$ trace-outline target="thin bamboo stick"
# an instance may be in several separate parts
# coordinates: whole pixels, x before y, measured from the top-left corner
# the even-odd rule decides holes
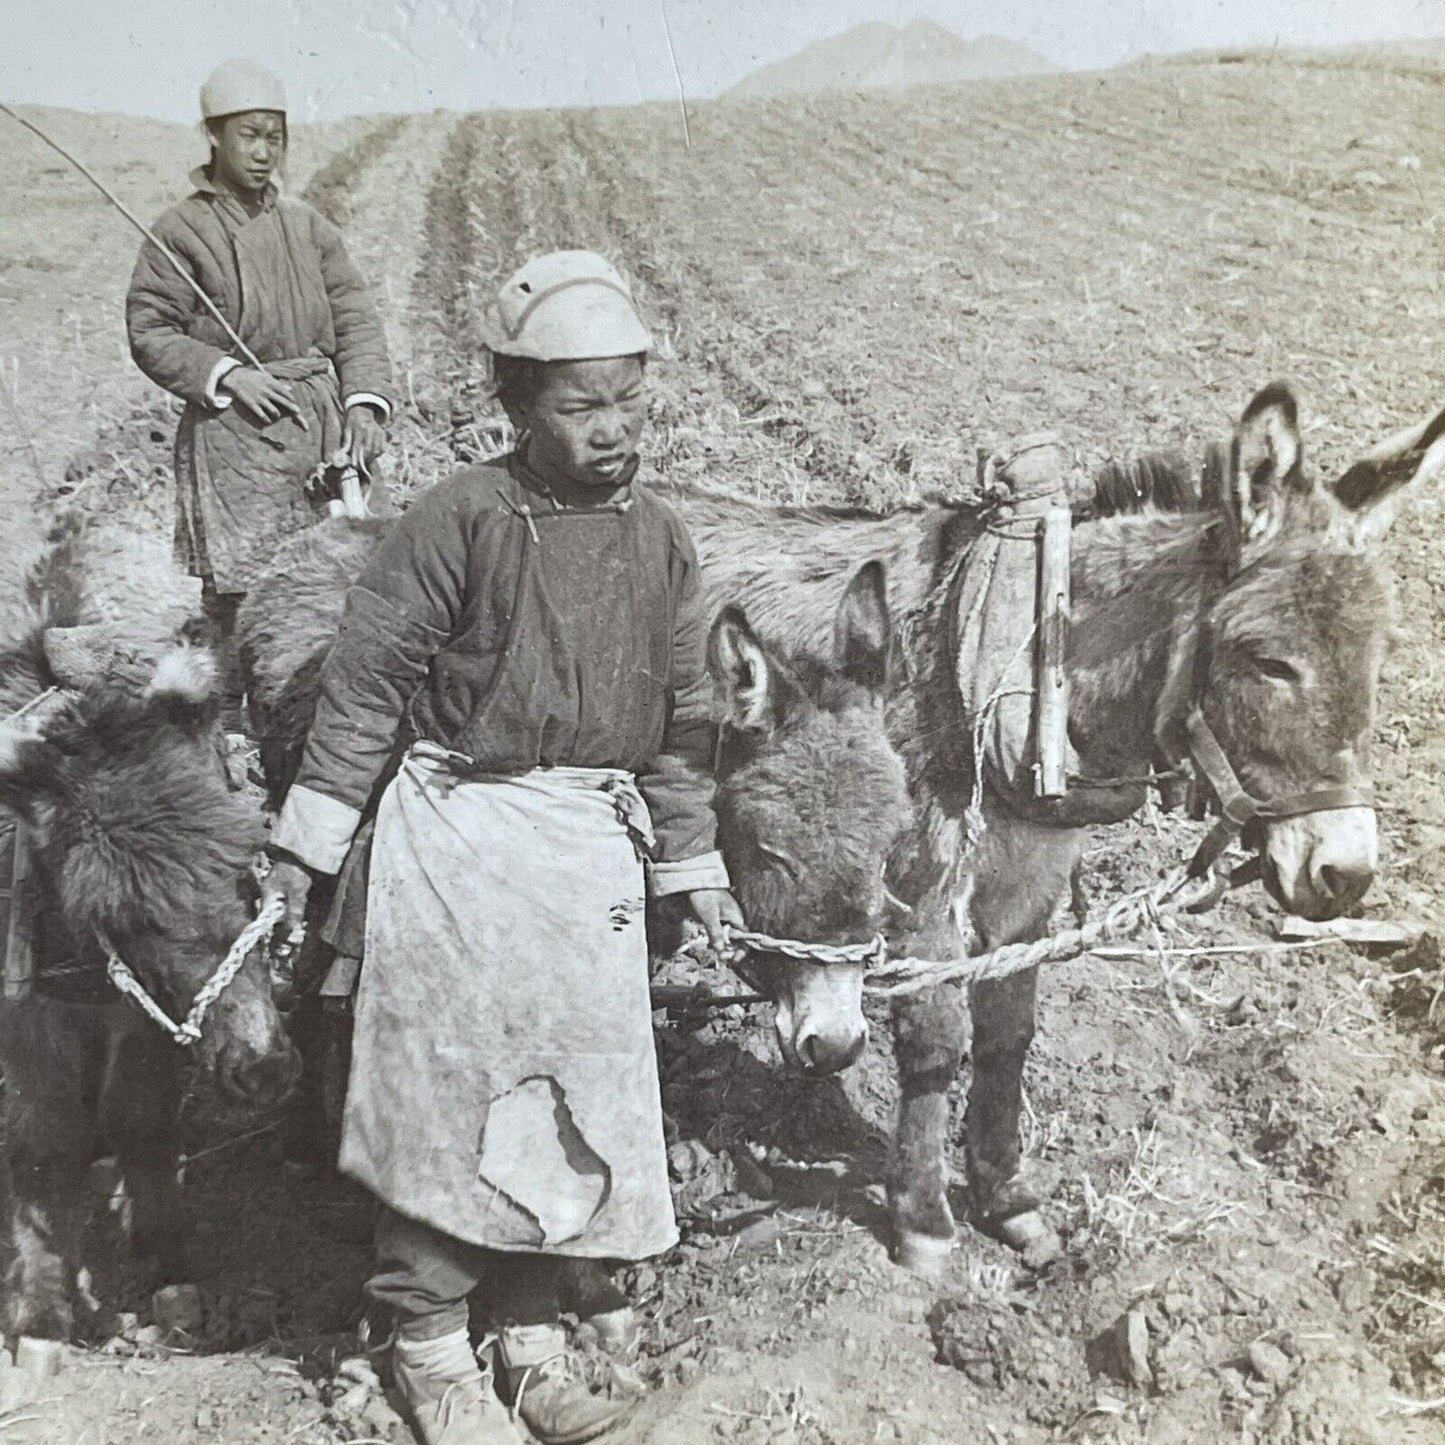
[[[214,302],[174,255],[144,223],[103,183],[89,169],[38,126],[19,114],[8,104],[0,101],[0,110],[35,135],[85,177],[141,235],[157,247],[224,330],[249,364],[260,370],[264,368]]]

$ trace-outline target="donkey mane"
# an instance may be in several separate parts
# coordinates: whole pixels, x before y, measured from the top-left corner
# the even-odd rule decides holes
[[[1076,510],[1080,520],[1135,513],[1148,508],[1173,513],[1195,511],[1201,504],[1195,470],[1181,453],[1156,451],[1123,461],[1109,460],[1094,471],[1092,498]],[[660,491],[677,499],[716,503],[769,518],[803,522],[882,521],[894,516],[944,512],[968,515],[982,513],[988,506],[976,493],[932,493],[879,506],[830,503],[780,503],[738,493],[728,488],[704,483],[670,484]]]
[[[1150,510],[1177,513],[1197,510],[1202,504],[1194,471],[1182,454],[1175,452],[1146,453],[1123,461],[1109,460],[1093,474],[1093,497],[1085,512],[1094,519]]]

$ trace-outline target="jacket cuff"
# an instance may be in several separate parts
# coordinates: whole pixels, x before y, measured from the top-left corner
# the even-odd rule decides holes
[[[649,864],[647,869],[649,894],[654,898],[706,889],[728,890],[732,885],[721,853],[714,851],[690,858]]]
[[[378,394],[364,391],[360,391],[347,395],[344,402],[344,410],[359,404],[369,405],[379,410],[384,422],[389,422],[392,415],[392,408],[390,402],[384,397]]]
[[[270,834],[269,845],[286,851],[314,870],[328,874],[335,874],[344,862],[361,819],[359,810],[304,786],[292,785]]]
[[[233,357],[223,356],[210,371],[204,389],[205,398],[210,405],[217,410],[224,410],[233,404],[234,398],[220,393],[218,387],[221,380],[232,371],[241,367],[245,364]]]

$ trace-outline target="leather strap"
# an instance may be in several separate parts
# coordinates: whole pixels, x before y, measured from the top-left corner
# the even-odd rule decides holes
[[[1191,756],[1218,801],[1221,815],[1198,846],[1187,870],[1192,878],[1202,876],[1247,825],[1256,820],[1276,820],[1347,807],[1374,807],[1374,793],[1370,784],[1337,784],[1269,801],[1257,799],[1244,789],[1218,741],[1197,706],[1185,721]]]

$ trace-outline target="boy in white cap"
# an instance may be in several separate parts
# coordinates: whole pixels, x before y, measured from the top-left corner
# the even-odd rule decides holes
[[[340,1164],[384,1203],[370,1293],[399,1317],[395,1372],[426,1445],[479,1445],[516,1439],[469,1345],[467,1296],[477,1285],[506,1321],[495,1347],[499,1389],[543,1445],[566,1445],[602,1434],[632,1408],[627,1393],[583,1380],[559,1323],[559,1274],[565,1260],[642,1260],[675,1243],[650,1016],[643,894],[682,894],[713,937],[740,918],[714,838],[705,614],[695,553],[676,514],[656,493],[633,484],[646,409],[644,364],[650,343],[623,278],[601,256],[566,251],[532,260],[503,286],[489,319],[497,390],[519,433],[514,452],[443,482],[402,516],[352,588],[299,772],[272,835],[274,866],[266,887],[299,919],[312,875],[340,866],[368,800],[402,744],[407,752],[379,805],[371,854],[365,950]]]
[[[249,364],[166,256],[149,241],[141,249],[127,297],[126,318],[132,356],[149,378],[187,403],[176,439],[176,559],[202,581],[204,607],[220,634],[228,694],[228,728],[239,727],[239,679],[231,639],[239,601],[281,537],[325,515],[325,474],[340,454],[364,472],[385,447],[384,425],[396,400],[382,327],[367,287],[334,226],[304,201],[280,196],[273,181],[287,146],[286,100],[281,81],[254,61],[234,60],[217,67],[200,89],[200,108],[211,147],[211,161],[192,173],[193,194],[158,219],[153,232],[214,302],[264,369]]]

